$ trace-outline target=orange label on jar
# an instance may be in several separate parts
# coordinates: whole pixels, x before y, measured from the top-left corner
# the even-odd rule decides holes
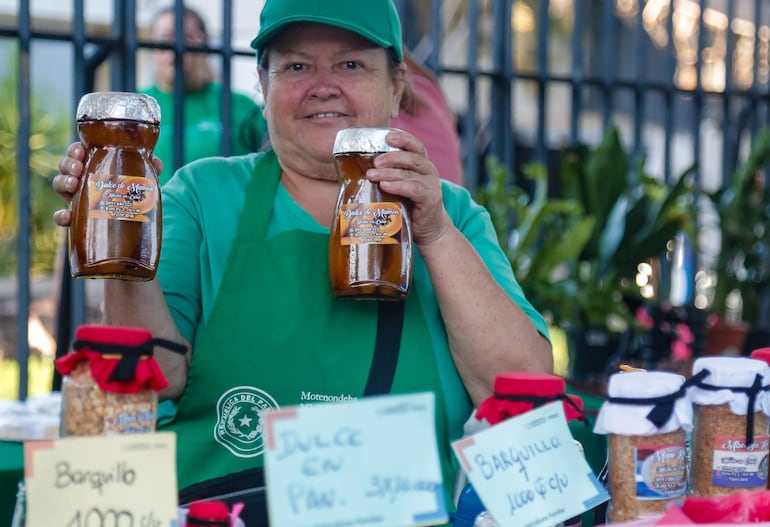
[[[397,244],[401,242],[395,237],[400,233],[403,223],[402,209],[400,203],[380,202],[362,204],[358,203],[341,205],[339,214],[340,228],[340,245],[367,244]]]
[[[120,220],[142,222],[147,222],[151,220],[145,215],[155,208],[158,198],[158,184],[149,178],[126,176],[98,175],[92,174],[88,178],[89,218]]]

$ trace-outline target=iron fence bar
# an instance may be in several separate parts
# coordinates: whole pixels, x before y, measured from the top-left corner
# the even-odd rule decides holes
[[[536,75],[537,109],[536,142],[534,160],[540,162],[546,163],[546,113],[548,70],[548,41],[550,21],[549,11],[550,1],[544,0],[539,3],[536,28],[537,36],[537,55],[536,59],[537,69]]]
[[[570,142],[573,146],[579,142],[580,132],[579,118],[582,112],[582,95],[584,71],[583,59],[584,55],[583,47],[584,15],[584,2],[579,1],[574,4],[574,20],[573,31],[571,37],[571,74],[570,78],[571,96]]]
[[[605,43],[603,57],[603,82],[602,86],[603,102],[603,128],[606,129],[611,125],[612,116],[614,112],[614,100],[613,83],[615,75],[613,75],[615,64],[615,48],[614,43],[616,42],[615,19],[614,2],[606,1],[602,3],[604,8],[603,12],[604,30],[601,35]]]
[[[478,127],[477,123],[477,83],[479,75],[477,62],[479,35],[479,12],[480,8],[478,2],[469,2],[468,11],[468,27],[467,82],[468,98],[466,111],[464,116],[462,132],[463,138],[463,163],[465,175],[465,182],[468,187],[475,190],[479,185],[479,162],[482,139],[477,134]]]
[[[493,0],[493,24],[492,47],[493,68],[495,72],[492,78],[491,133],[491,153],[495,156],[507,167],[514,167],[512,119],[513,111],[510,91],[515,90],[511,50],[515,45],[510,25],[513,2],[505,0]]]
[[[30,0],[22,0],[19,4],[18,18],[20,23],[17,74],[17,115],[18,121],[16,142],[17,162],[18,221],[17,244],[17,362],[19,370],[18,399],[25,400],[28,395],[28,364],[30,353],[28,331],[31,297],[30,291],[31,235],[31,220],[30,155],[29,139],[31,134],[30,44]]]
[[[184,53],[187,48],[185,40],[184,19],[184,0],[174,0],[174,34],[173,49],[175,54],[174,67],[175,68],[173,109],[174,113],[173,126],[174,130],[180,132],[175,134],[173,153],[173,165],[172,170],[176,170],[184,164],[185,147],[183,138],[185,127],[184,104],[185,81],[184,62]]]
[[[232,48],[232,0],[224,0],[222,10],[222,26],[223,30],[221,48],[222,70],[221,81],[222,85],[220,110],[222,131],[221,138],[221,144],[222,154],[226,156],[231,154],[232,150],[232,114],[231,108],[232,104],[231,88],[232,86],[231,76]]]
[[[737,158],[740,129],[735,127],[736,134],[732,133],[733,129],[731,122],[731,97],[733,96],[732,89],[732,53],[734,49],[734,38],[732,28],[728,25],[726,32],[725,73],[725,82],[722,101],[722,107],[723,117],[722,122],[723,132],[722,141],[723,139],[722,171],[723,175],[727,175],[734,162]],[[734,0],[728,0],[727,11],[728,9],[728,20],[732,20],[734,15],[735,9]]]
[[[647,61],[646,48],[642,37],[644,36],[643,13],[643,9],[638,9],[635,17],[634,38],[634,42],[633,47],[635,51],[632,57],[634,64],[635,82],[635,86],[633,90],[634,102],[634,109],[633,150],[638,159],[643,156],[642,125],[646,115],[645,92],[641,86],[641,82],[647,75],[646,67]]]
[[[432,23],[430,27],[430,37],[431,47],[430,52],[426,60],[426,65],[434,74],[440,71],[441,63],[441,41],[442,35],[441,0],[431,0],[430,9]]]

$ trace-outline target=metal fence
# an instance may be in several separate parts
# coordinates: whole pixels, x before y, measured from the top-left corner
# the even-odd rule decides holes
[[[644,158],[649,172],[669,182],[686,167],[698,161],[697,180],[704,188],[719,186],[730,173],[758,130],[767,126],[770,115],[770,2],[755,0],[394,0],[403,18],[406,45],[438,75],[459,122],[466,182],[472,191],[484,182],[484,158],[497,156],[515,176],[523,162],[548,161],[562,146],[597,142],[609,125],[617,126],[634,158]],[[112,0],[111,19],[96,30],[88,20],[85,0],[70,1],[71,18],[56,25],[37,23],[30,0],[19,0],[0,20],[0,39],[16,42],[18,54],[17,71],[18,128],[17,143],[18,232],[17,255],[17,334],[26,336],[30,303],[30,105],[32,73],[36,62],[46,59],[30,52],[32,44],[52,41],[68,47],[71,58],[71,76],[61,80],[72,85],[72,114],[80,95],[94,89],[135,90],[137,81],[137,58],[142,50],[169,46],[176,52],[177,71],[182,71],[181,58],[186,49],[206,51],[221,64],[223,130],[229,129],[232,65],[237,57],[252,57],[251,49],[233,45],[232,23],[243,3],[232,0],[186,3],[214,5],[222,23],[218,43],[204,47],[186,48],[182,38],[167,46],[153,44],[142,37],[139,12],[153,1]],[[85,296],[82,282],[72,281],[65,269],[57,320],[57,347],[67,349],[74,328],[85,320]],[[29,342],[18,337],[19,399],[27,397]],[[177,75],[174,127],[182,129],[183,75]],[[177,141],[174,160],[182,159],[182,143]],[[230,135],[224,134],[223,149],[229,151]],[[177,18],[177,35],[183,35],[181,17]],[[182,0],[172,2],[180,10]]]

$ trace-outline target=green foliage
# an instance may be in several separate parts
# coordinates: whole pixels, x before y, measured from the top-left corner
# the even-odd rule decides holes
[[[566,329],[596,327],[622,331],[632,323],[632,315],[624,299],[640,294],[634,283],[639,263],[661,257],[675,234],[683,230],[694,240],[696,211],[694,203],[691,170],[681,175],[674,185],[670,186],[645,174],[643,165],[633,166],[622,147],[617,130],[611,127],[595,150],[582,146],[564,151],[559,173],[561,194],[558,198],[549,197],[547,170],[542,164],[529,164],[524,169],[524,175],[535,184],[532,196],[519,186],[510,184],[511,177],[495,159],[487,160],[489,183],[479,191],[478,201],[489,210],[500,241],[528,298],[557,325]]]
[[[743,320],[757,327],[767,327],[768,323],[760,312],[760,306],[770,291],[770,199],[766,182],[760,171],[770,163],[770,128],[758,134],[747,158],[736,170],[731,180],[724,186],[708,195],[714,204],[719,217],[719,225],[721,236],[721,247],[714,268],[717,280],[712,308],[718,316],[725,318],[727,297],[733,291],[739,291],[743,302]]]
[[[29,379],[28,392],[29,396],[49,393],[52,391],[54,368],[53,360],[41,356],[37,354],[32,354],[29,359],[28,364],[28,375]],[[0,361],[0,400],[16,400],[18,397],[19,368],[15,359],[4,359]]]
[[[32,272],[50,272],[53,267],[60,233],[52,219],[53,212],[62,207],[63,202],[51,188],[51,180],[58,170],[58,161],[71,137],[70,120],[64,115],[58,115],[46,110],[41,104],[42,92],[31,95],[30,152],[30,215]],[[0,108],[0,275],[14,274],[16,270],[18,223],[18,180],[17,151],[18,117],[16,67],[15,62],[7,69],[12,73],[0,80],[0,95],[4,103]]]

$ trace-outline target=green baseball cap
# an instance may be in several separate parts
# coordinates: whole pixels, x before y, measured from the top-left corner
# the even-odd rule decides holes
[[[400,60],[403,60],[402,31],[397,11],[391,0],[266,0],[260,15],[260,27],[258,35],[251,41],[251,47],[256,50],[258,56],[269,41],[289,24],[300,22],[309,22],[330,25],[351,31],[367,39],[384,48],[392,48]]]

